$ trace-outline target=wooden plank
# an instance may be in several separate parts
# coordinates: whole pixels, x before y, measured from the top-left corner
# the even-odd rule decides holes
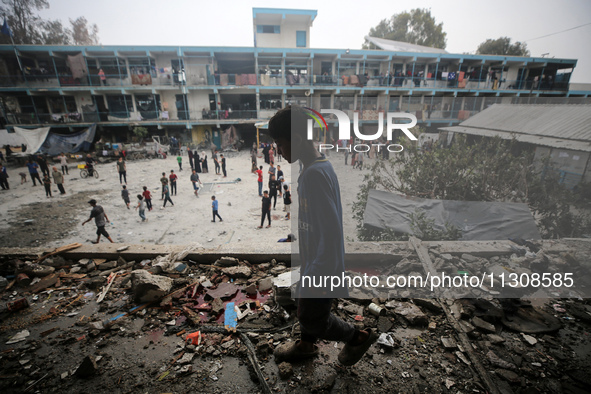
[[[499,394],[499,391],[482,364],[480,360],[483,357],[478,357],[474,351],[471,343],[465,332],[461,328],[458,322],[443,299],[436,299],[444,310],[447,319],[456,332],[464,351],[468,356],[480,378],[483,382],[489,393],[494,394]],[[409,237],[409,244],[412,245],[424,267],[425,273],[429,273],[436,276],[437,272],[433,266],[427,249],[420,240],[415,237]]]

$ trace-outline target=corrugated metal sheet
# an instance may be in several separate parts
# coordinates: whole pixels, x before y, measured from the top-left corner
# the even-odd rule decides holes
[[[471,117],[458,126],[468,129],[475,129],[491,131],[496,131],[552,138],[558,141],[569,140],[591,143],[591,105],[575,105],[571,104],[563,105],[528,105],[496,104]],[[468,134],[476,134],[471,132]]]
[[[383,50],[398,52],[410,52],[433,53],[449,53],[443,49],[413,44],[392,40],[367,36],[365,36],[365,39],[377,46]]]
[[[579,151],[591,152],[591,142],[583,142],[571,140],[534,135],[513,133],[493,130],[468,127],[465,127],[461,126],[456,126],[439,128],[439,130],[488,137],[500,136],[500,138],[510,140],[514,138],[519,141],[536,145],[546,146],[554,148],[558,148]]]

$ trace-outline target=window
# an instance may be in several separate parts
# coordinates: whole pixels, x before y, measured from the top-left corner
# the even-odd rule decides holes
[[[143,95],[135,94],[136,102],[136,106],[137,110],[141,115],[143,119],[157,119],[159,114],[160,108],[160,95]]]
[[[280,34],[280,26],[278,25],[257,25],[257,33],[265,33],[276,34]]]
[[[131,111],[133,111],[133,103],[131,95],[106,95],[109,112],[109,115],[114,117],[121,118],[128,118]]]
[[[270,110],[281,109],[281,95],[271,95],[261,94],[260,97],[260,109],[263,110]]]
[[[296,31],[296,46],[299,47],[306,47],[307,40],[306,37],[306,31]]]
[[[129,58],[128,61],[131,74],[151,74],[152,77],[156,77],[155,61],[150,58]]]
[[[107,78],[112,78],[127,77],[127,72],[125,60],[118,58],[113,57],[111,58],[98,58],[99,68],[102,68]]]
[[[72,113],[77,112],[77,107],[75,97],[71,96],[61,96],[57,97],[49,97],[48,99],[50,107],[52,113]]]

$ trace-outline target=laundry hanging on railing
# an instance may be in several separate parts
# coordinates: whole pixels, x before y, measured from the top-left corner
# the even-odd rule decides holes
[[[74,79],[80,79],[88,77],[88,71],[85,60],[81,53],[73,56],[67,55],[67,63],[70,70]]]

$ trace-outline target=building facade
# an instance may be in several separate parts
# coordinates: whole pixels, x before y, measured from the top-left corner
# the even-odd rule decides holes
[[[199,143],[208,139],[219,145],[221,132],[233,125],[246,144],[255,139],[255,124],[268,119],[280,108],[292,102],[316,108],[332,108],[358,115],[361,127],[368,130],[377,127],[379,112],[409,112],[416,115],[421,126],[434,130],[441,126],[453,126],[495,103],[543,103],[549,100],[566,103],[586,101],[591,91],[570,86],[570,77],[577,63],[576,59],[569,59],[453,54],[438,50],[417,51],[415,47],[374,50],[324,49],[310,48],[310,30],[317,11],[255,8],[253,12],[254,47],[126,46],[56,46],[0,45],[0,115],[5,127],[35,128],[50,125],[55,131],[74,132],[96,123],[99,136],[106,141],[126,141],[132,128],[139,125],[147,127],[151,134],[174,136],[187,143]]]

